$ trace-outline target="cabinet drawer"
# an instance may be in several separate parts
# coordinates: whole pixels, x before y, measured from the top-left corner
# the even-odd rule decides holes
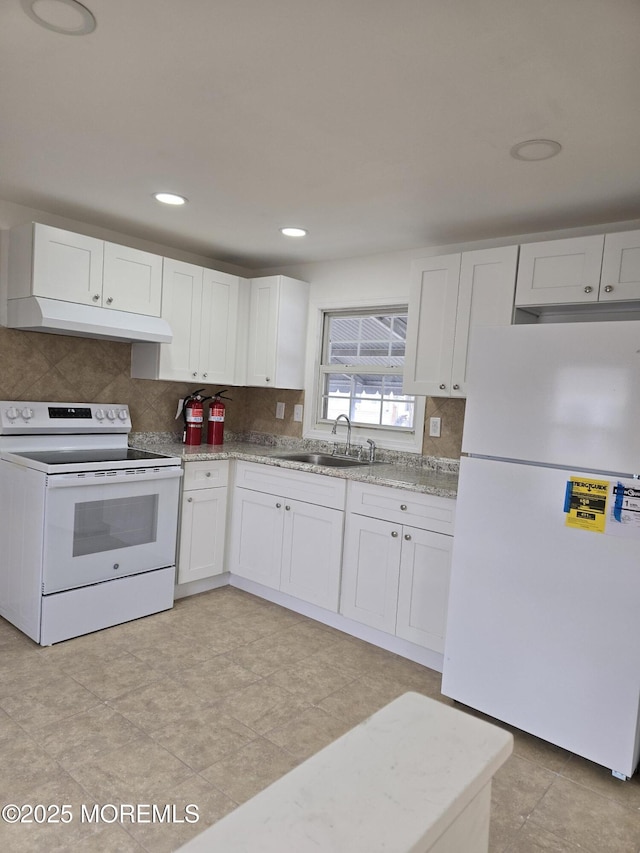
[[[349,512],[376,518],[401,524],[407,524],[417,528],[453,535],[455,508],[455,500],[438,496],[355,482],[349,482],[347,508]]]
[[[238,461],[236,465],[235,485],[240,487],[270,494],[285,496],[289,498],[332,508],[343,510],[345,505],[346,481],[341,479],[318,474],[253,463]]]
[[[229,462],[226,460],[219,460],[215,461],[189,461],[185,462],[184,468],[183,491],[210,488],[226,486],[229,478]]]

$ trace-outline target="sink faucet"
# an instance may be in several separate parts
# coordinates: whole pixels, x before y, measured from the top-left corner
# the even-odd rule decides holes
[[[336,417],[331,432],[332,435],[336,435],[337,431],[338,421],[342,418],[346,421],[347,427],[347,435],[346,442],[345,455],[349,455],[351,446],[351,423],[349,417],[345,414],[341,414]],[[335,445],[334,450],[335,452]]]
[[[375,460],[375,456],[376,446],[375,442],[371,439],[366,439],[366,441],[369,446],[369,457],[368,461],[372,464]]]

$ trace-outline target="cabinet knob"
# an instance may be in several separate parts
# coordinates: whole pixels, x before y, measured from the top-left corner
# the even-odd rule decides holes
[[[404,537],[405,540],[410,541],[412,537],[411,536],[410,534],[405,534]]]
[[[289,511],[292,508],[288,505],[286,505],[285,508],[285,510]]]
[[[453,390],[457,390],[456,391],[460,389],[460,386],[458,384],[454,384],[453,386]]]
[[[203,374],[203,378],[206,379],[208,375],[206,372],[204,373]]]
[[[209,471],[207,471],[205,475],[207,478],[211,477],[211,472]]]
[[[280,504],[282,503],[276,503],[275,507],[279,509],[279,507],[280,509],[282,505]]]
[[[391,535],[393,538],[397,538],[399,534],[398,533],[397,531],[393,531],[392,530]]]
[[[445,390],[446,389],[446,385],[443,383],[439,385],[439,389],[441,390]]]
[[[613,287],[612,285],[606,285],[604,289],[605,292],[608,293],[612,292],[614,288]]]
[[[588,294],[592,292],[593,290],[594,289],[590,286],[586,286],[584,289],[584,292]]]
[[[192,502],[193,500],[193,498],[192,497],[188,497],[187,500],[187,502]]]
[[[407,505],[405,504],[401,504],[400,508],[402,511],[406,511],[407,509]]]
[[[192,375],[195,379],[197,377],[197,373],[195,370],[192,374]]]
[[[265,377],[265,381],[268,382],[270,382],[270,377]]]
[[[109,305],[111,305],[113,302],[113,297],[109,297],[106,299],[106,303]]]
[[[92,298],[92,299],[94,302],[98,302],[100,299],[100,294],[94,294]]]

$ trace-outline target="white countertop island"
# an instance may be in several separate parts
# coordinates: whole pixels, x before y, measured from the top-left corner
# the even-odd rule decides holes
[[[414,692],[401,696],[180,848],[183,853],[280,853],[289,850],[299,853],[425,853],[486,853],[488,847],[491,778],[512,752],[513,740],[511,733],[456,709]]]

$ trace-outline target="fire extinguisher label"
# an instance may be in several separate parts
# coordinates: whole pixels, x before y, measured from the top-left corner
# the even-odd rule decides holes
[[[218,422],[224,422],[224,415],[222,416],[211,416],[209,417],[209,421]]]
[[[200,414],[200,416],[196,415],[191,415],[187,414],[187,423],[201,423],[203,422],[203,418]]]

